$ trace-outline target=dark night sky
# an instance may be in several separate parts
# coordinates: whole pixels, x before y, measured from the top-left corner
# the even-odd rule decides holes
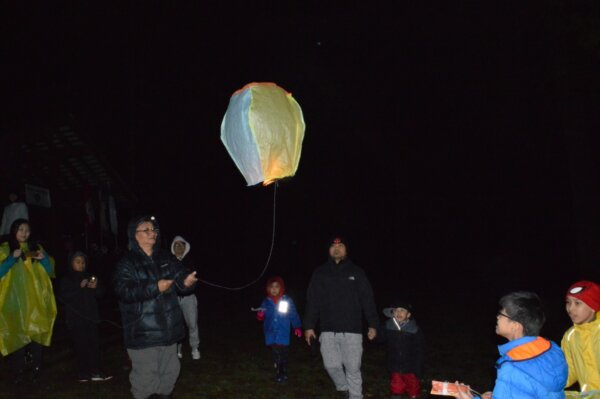
[[[307,128],[299,170],[295,177],[279,186],[277,200],[277,231],[272,271],[304,270],[323,260],[326,238],[338,229],[350,236],[352,256],[383,283],[406,275],[427,277],[432,267],[447,275],[482,277],[490,271],[502,272],[508,266],[537,271],[575,261],[571,177],[564,133],[564,101],[560,78],[566,57],[573,65],[579,58],[556,18],[561,12],[506,5],[464,5],[458,8],[447,2],[424,5],[397,2],[367,6],[367,2],[345,2],[344,6],[279,5],[245,2],[243,8],[227,2],[188,3],[151,1],[81,4],[41,5],[34,10],[12,9],[3,33],[8,52],[9,90],[15,93],[7,111],[9,126],[17,126],[36,112],[43,117],[72,113],[82,133],[94,138],[126,178],[133,178],[144,209],[153,209],[160,217],[167,236],[181,233],[189,237],[209,263],[223,264],[232,284],[244,282],[262,268],[271,242],[272,187],[247,187],[219,140],[220,123],[232,92],[252,81],[272,81],[291,91],[303,110]]]

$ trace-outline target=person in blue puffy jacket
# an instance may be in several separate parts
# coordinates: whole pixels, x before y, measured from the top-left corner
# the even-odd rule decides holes
[[[545,321],[545,316],[540,299],[535,293],[522,291],[508,294],[501,298],[499,304],[501,308],[497,315],[496,333],[510,341],[498,347],[501,357],[496,361],[497,377],[493,391],[482,394],[481,399],[565,399],[564,389],[568,373],[568,369],[565,357],[561,349],[556,343],[539,336],[540,331]],[[480,398],[467,392],[458,392],[458,399],[465,399]]]
[[[258,321],[263,321],[263,325],[265,340],[265,344],[271,348],[276,371],[275,382],[284,382],[288,379],[287,370],[291,328],[295,329],[293,334],[299,338],[302,338],[301,321],[295,305],[291,298],[284,294],[285,290],[285,285],[282,277],[273,277],[267,281],[266,288],[267,296],[262,302],[256,317]]]

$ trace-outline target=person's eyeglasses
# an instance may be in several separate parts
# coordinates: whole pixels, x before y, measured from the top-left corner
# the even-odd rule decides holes
[[[147,228],[143,230],[136,230],[136,233],[141,232],[142,232],[149,235],[152,233],[159,233],[159,229],[151,228]]]
[[[510,320],[514,320],[511,317],[501,312],[498,312],[497,314],[497,318],[498,317],[502,316],[505,317]]]

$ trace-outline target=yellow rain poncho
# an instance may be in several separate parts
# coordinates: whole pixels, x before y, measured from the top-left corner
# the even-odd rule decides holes
[[[600,312],[597,312],[595,321],[579,325],[572,326],[564,335],[561,343],[561,347],[565,355],[568,365],[569,371],[566,386],[569,387],[577,381],[583,392],[595,390],[600,390]]]
[[[27,258],[24,262],[20,257],[15,264],[11,267],[7,274],[0,278],[0,353],[4,356],[14,352],[33,341],[46,346],[50,345],[53,327],[57,312],[56,304],[50,277],[38,260]],[[4,262],[11,253],[8,243],[4,242],[0,247],[0,263]],[[51,275],[54,276],[54,259],[49,257],[52,271]],[[21,244],[21,248],[25,253],[28,249],[27,244]]]

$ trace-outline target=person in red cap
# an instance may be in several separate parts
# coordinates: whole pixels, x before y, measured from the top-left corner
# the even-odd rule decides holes
[[[316,338],[317,324],[321,333],[318,338],[324,366],[334,384],[339,398],[348,399],[363,399],[361,369],[363,349],[363,315],[368,324],[367,339],[372,340],[376,337],[379,320],[370,283],[364,271],[347,257],[347,241],[339,236],[334,236],[329,242],[329,259],[314,271],[308,287],[304,322],[306,343],[311,346]]]
[[[600,391],[600,319],[597,314],[600,309],[600,285],[590,281],[580,281],[570,286],[566,294],[566,310],[574,325],[564,334],[561,344],[568,364],[568,379],[565,387],[569,387],[577,382],[581,392]]]

